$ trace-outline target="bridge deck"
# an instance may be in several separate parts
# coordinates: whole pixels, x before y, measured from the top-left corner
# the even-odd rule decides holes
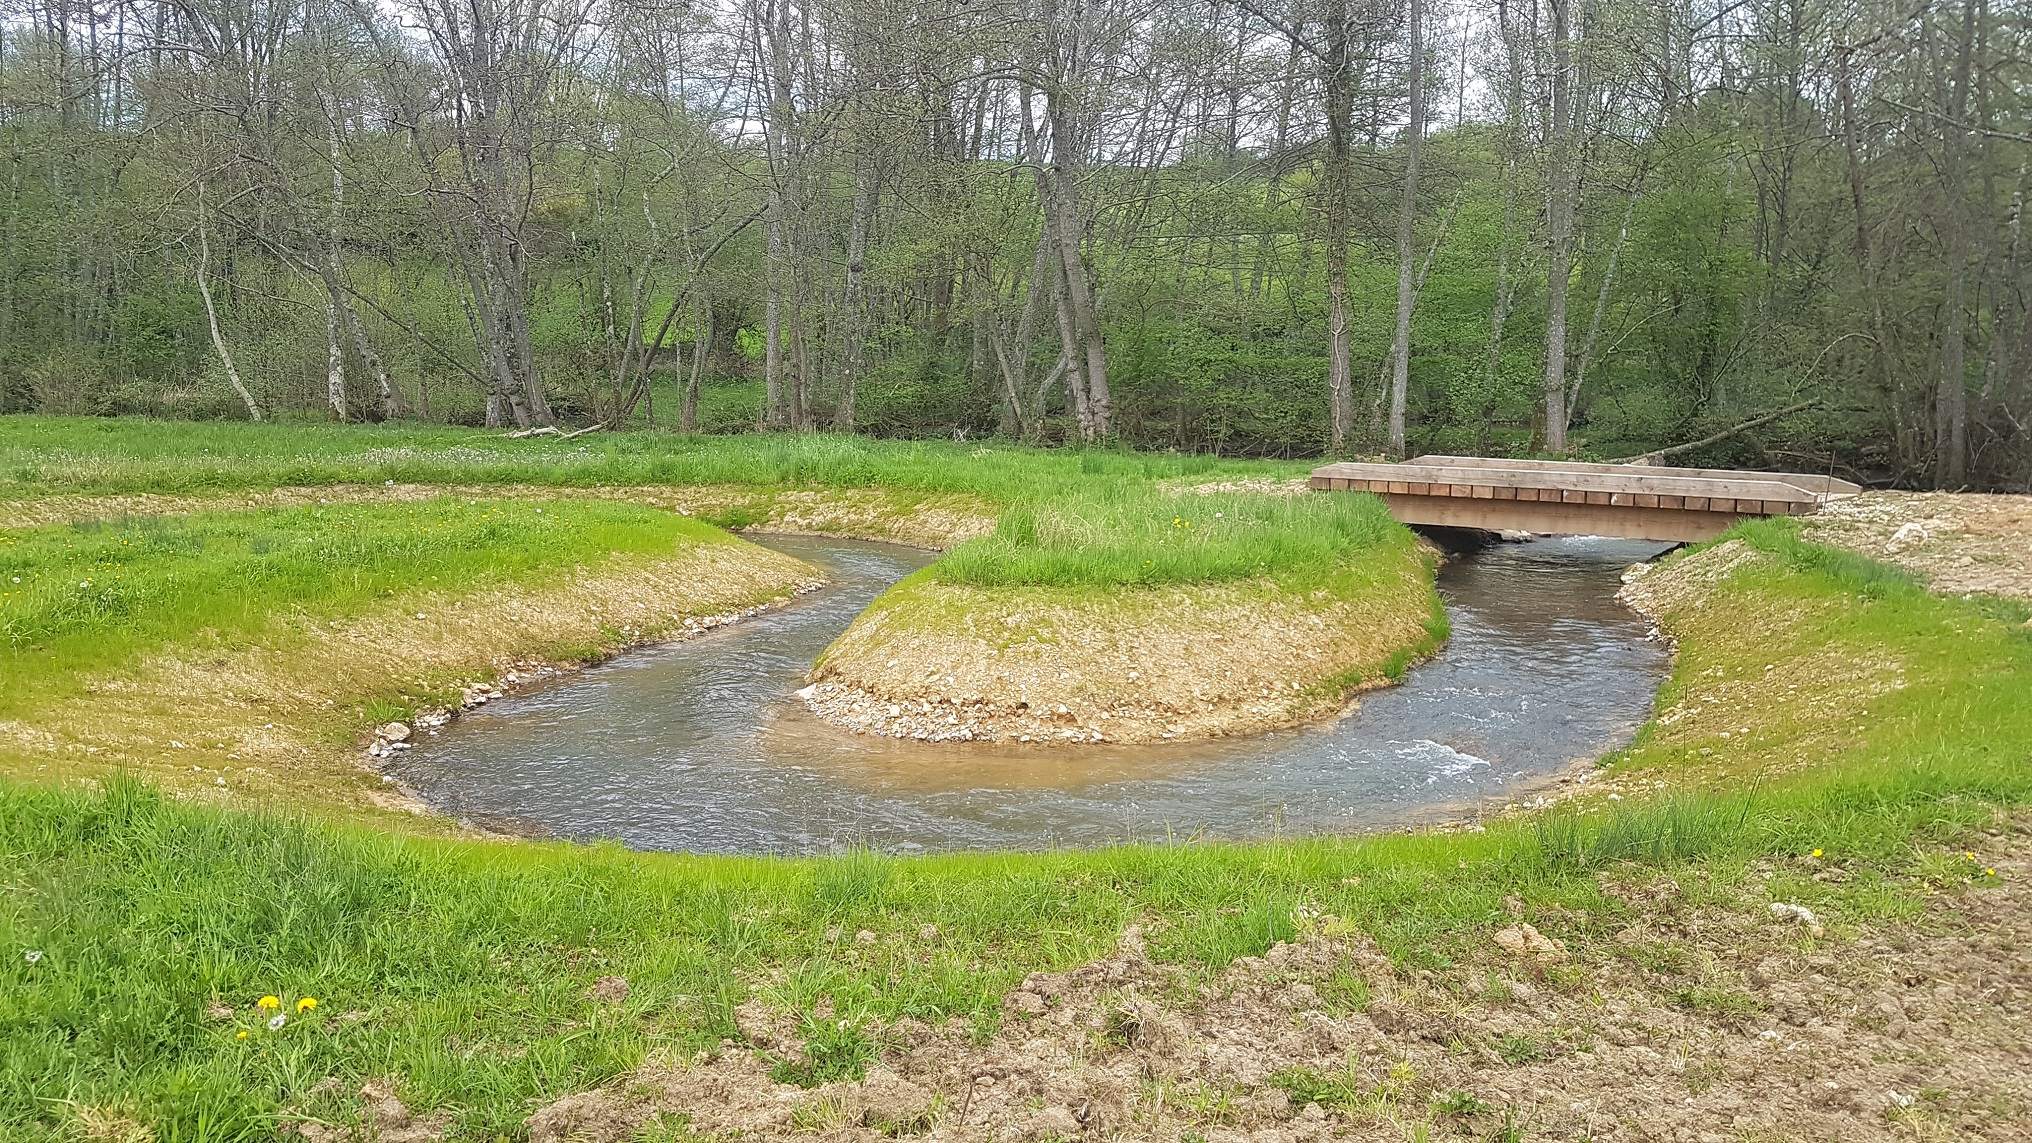
[[[1810,514],[1829,498],[1861,492],[1858,486],[1821,475],[1436,456],[1421,456],[1403,464],[1336,463],[1314,470],[1310,483],[1314,489],[1368,491],[1384,497],[1396,519],[1412,524],[1553,533],[1609,535],[1665,541],[1695,541],[1713,538],[1744,517]]]

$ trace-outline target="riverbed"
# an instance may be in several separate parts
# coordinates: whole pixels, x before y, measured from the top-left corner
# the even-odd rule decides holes
[[[1438,575],[1454,632],[1442,654],[1410,671],[1402,685],[1364,695],[1355,713],[1329,724],[1245,739],[1077,748],[903,741],[846,732],[815,719],[795,695],[814,659],[877,594],[936,554],[878,543],[767,535],[757,542],[825,567],[831,583],[812,595],[707,635],[638,651],[471,712],[419,743],[392,771],[434,808],[489,830],[581,840],[612,839],[637,849],[793,855],[861,846],[885,850],[1016,849],[1361,831],[1401,826],[1501,804],[1573,765],[1625,745],[1644,720],[1669,666],[1669,649],[1613,597],[1622,568],[1659,553],[1659,544],[1574,536],[1491,546],[1449,562]]]

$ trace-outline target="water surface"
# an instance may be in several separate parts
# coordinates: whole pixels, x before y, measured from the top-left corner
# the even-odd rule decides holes
[[[759,537],[759,543],[826,567],[831,586],[778,609],[679,644],[647,648],[464,715],[402,760],[395,772],[437,809],[497,829],[577,839],[614,838],[634,848],[736,853],[809,853],[856,845],[896,850],[1073,846],[1200,836],[1240,837],[1365,830],[1403,824],[1506,798],[1577,761],[1623,746],[1644,718],[1669,662],[1665,647],[1646,638],[1647,623],[1613,601],[1619,570],[1662,549],[1657,543],[1564,537],[1491,547],[1449,563],[1439,574],[1454,633],[1440,657],[1412,669],[1403,685],[1366,695],[1356,713],[1336,723],[1248,739],[1071,749],[973,743],[928,744],[847,733],[814,719],[794,695],[815,656],[885,587],[935,556],[891,545],[799,537]]]

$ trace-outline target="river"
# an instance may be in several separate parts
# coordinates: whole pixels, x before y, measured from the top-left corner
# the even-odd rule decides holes
[[[935,745],[847,733],[813,718],[794,694],[814,658],[887,586],[936,556],[890,544],[766,535],[756,541],[827,568],[830,586],[772,611],[684,642],[645,648],[467,713],[401,759],[391,771],[437,810],[497,831],[583,840],[613,839],[636,849],[795,855],[859,846],[902,852],[947,849],[1035,849],[1112,843],[1366,831],[1432,820],[1517,796],[1570,765],[1625,745],[1645,718],[1669,664],[1669,650],[1613,598],[1622,568],[1659,553],[1663,545],[1577,536],[1495,545],[1447,563],[1438,576],[1454,634],[1441,655],[1412,669],[1402,685],[1365,695],[1356,713],[1331,724],[1243,739],[1137,746],[1043,747],[965,743]]]

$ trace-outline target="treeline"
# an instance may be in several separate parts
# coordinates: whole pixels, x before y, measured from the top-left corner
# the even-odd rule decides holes
[[[2032,151],[2032,8],[1983,0],[1081,0],[22,0],[0,26],[0,119],[7,155],[0,279],[0,411],[642,425],[1011,437],[1281,455],[1458,451],[1633,456],[1799,467],[1916,485],[2018,487],[2032,480],[2032,268],[2022,230]]]

